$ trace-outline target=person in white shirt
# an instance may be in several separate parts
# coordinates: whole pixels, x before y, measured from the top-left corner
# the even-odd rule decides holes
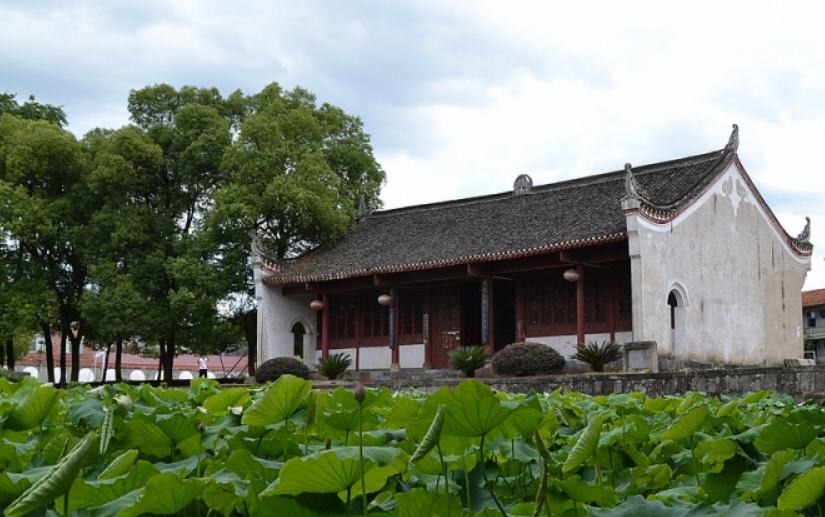
[[[202,354],[198,360],[199,364],[199,377],[202,378],[206,378],[208,370],[207,365],[208,360],[206,356]]]

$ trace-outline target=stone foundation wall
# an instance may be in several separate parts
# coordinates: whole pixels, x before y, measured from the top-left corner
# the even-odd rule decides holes
[[[515,378],[483,377],[477,379],[496,389],[509,392],[524,393],[532,389],[538,392],[551,392],[561,387],[566,391],[574,391],[592,395],[606,395],[617,393],[641,392],[650,397],[658,397],[668,395],[682,395],[689,391],[702,392],[713,397],[725,395],[737,396],[750,392],[769,390],[794,397],[798,401],[810,399],[825,400],[825,365],[800,367],[722,368],[702,370],[695,369],[656,373],[630,373],[582,374]],[[397,390],[413,388],[432,393],[442,386],[455,386],[464,379],[441,379],[405,376],[392,378],[368,380],[364,383],[369,386],[385,386]],[[321,389],[334,387],[342,384],[315,381],[314,386]]]

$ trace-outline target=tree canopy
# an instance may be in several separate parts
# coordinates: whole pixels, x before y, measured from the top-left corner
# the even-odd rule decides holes
[[[224,98],[217,89],[155,85],[131,92],[127,101],[132,124],[119,129],[94,129],[79,141],[64,129],[67,123],[61,109],[30,102],[20,106],[9,93],[0,95],[0,211],[3,271],[17,287],[28,281],[40,295],[27,304],[0,292],[0,305],[6,298],[27,309],[39,326],[57,325],[76,350],[83,335],[107,345],[135,337],[158,349],[165,378],[171,378],[173,357],[180,351],[215,352],[250,339],[249,323],[251,276],[249,260],[250,232],[256,232],[279,258],[291,257],[342,237],[357,217],[359,204],[377,208],[385,174],[375,160],[361,120],[327,104],[318,105],[314,96],[300,87],[288,91],[273,83],[257,94],[245,95],[239,90]]]

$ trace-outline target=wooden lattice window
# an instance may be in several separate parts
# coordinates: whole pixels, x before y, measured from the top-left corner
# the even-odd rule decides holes
[[[405,290],[400,292],[399,299],[399,312],[398,316],[399,328],[399,344],[416,344],[423,343],[423,321],[424,303],[423,294],[419,291],[411,291]]]
[[[562,335],[576,333],[577,313],[577,284],[569,282],[560,277],[530,282],[526,291],[527,329],[527,336]],[[584,306],[586,331],[591,332],[607,331],[608,309],[608,284],[606,276],[592,275],[585,277],[584,294]]]

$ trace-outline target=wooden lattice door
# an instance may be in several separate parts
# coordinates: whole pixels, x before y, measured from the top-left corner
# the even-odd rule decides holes
[[[458,286],[449,286],[438,290],[433,293],[433,310],[435,318],[433,341],[433,367],[445,369],[450,367],[449,352],[461,345],[461,292]]]

